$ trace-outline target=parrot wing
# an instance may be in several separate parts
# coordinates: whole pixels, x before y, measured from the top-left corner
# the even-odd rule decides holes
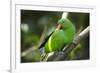
[[[40,45],[39,44],[38,49],[42,48],[42,46],[43,48],[46,42],[47,42],[49,38],[54,32],[55,31],[52,32],[48,35],[47,35]]]

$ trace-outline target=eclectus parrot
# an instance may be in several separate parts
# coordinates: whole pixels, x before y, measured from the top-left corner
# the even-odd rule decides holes
[[[40,45],[40,49],[43,45],[45,49],[45,53],[55,52],[62,51],[64,47],[64,46],[68,45],[73,41],[75,34],[75,27],[73,23],[67,18],[63,18],[59,20],[57,24],[58,24],[57,28],[54,30],[56,31],[54,31],[48,36],[47,37],[44,42]]]

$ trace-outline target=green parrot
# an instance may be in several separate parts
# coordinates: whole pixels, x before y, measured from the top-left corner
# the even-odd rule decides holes
[[[75,35],[75,29],[76,31],[74,24],[67,18],[62,18],[58,21],[57,25],[58,24],[57,28],[48,36],[46,37],[45,41],[41,44],[39,48],[41,48],[43,45],[45,49],[45,53],[56,52],[62,51],[65,45],[69,45],[73,40]]]

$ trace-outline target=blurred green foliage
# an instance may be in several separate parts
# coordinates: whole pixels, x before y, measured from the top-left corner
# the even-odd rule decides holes
[[[38,51],[36,48],[34,48],[32,47],[36,47],[39,43],[41,41],[39,41],[43,32],[43,31],[45,28],[45,27],[47,28],[45,34],[45,36],[50,32],[54,30],[55,29],[57,25],[57,21],[60,19],[63,12],[57,11],[58,12],[50,11],[43,11],[27,10],[21,10],[21,55],[24,52],[28,51],[28,49],[29,51],[31,47],[32,48],[34,49],[31,52],[26,55],[22,56],[21,58],[21,62],[37,62],[39,61],[41,56],[40,55],[39,49]],[[89,13],[83,13],[73,12],[69,12],[68,19],[70,19],[71,20],[74,25],[75,23],[76,30],[76,34],[77,34],[88,26],[89,26]],[[89,35],[87,38],[83,39],[80,43],[80,45],[78,45],[79,48],[72,52],[71,55],[72,57],[73,55],[72,59],[76,60],[80,60],[89,59]],[[80,46],[82,47],[79,47]]]

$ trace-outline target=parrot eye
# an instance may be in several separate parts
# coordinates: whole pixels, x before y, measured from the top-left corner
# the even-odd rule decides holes
[[[61,22],[64,23],[64,21]]]

